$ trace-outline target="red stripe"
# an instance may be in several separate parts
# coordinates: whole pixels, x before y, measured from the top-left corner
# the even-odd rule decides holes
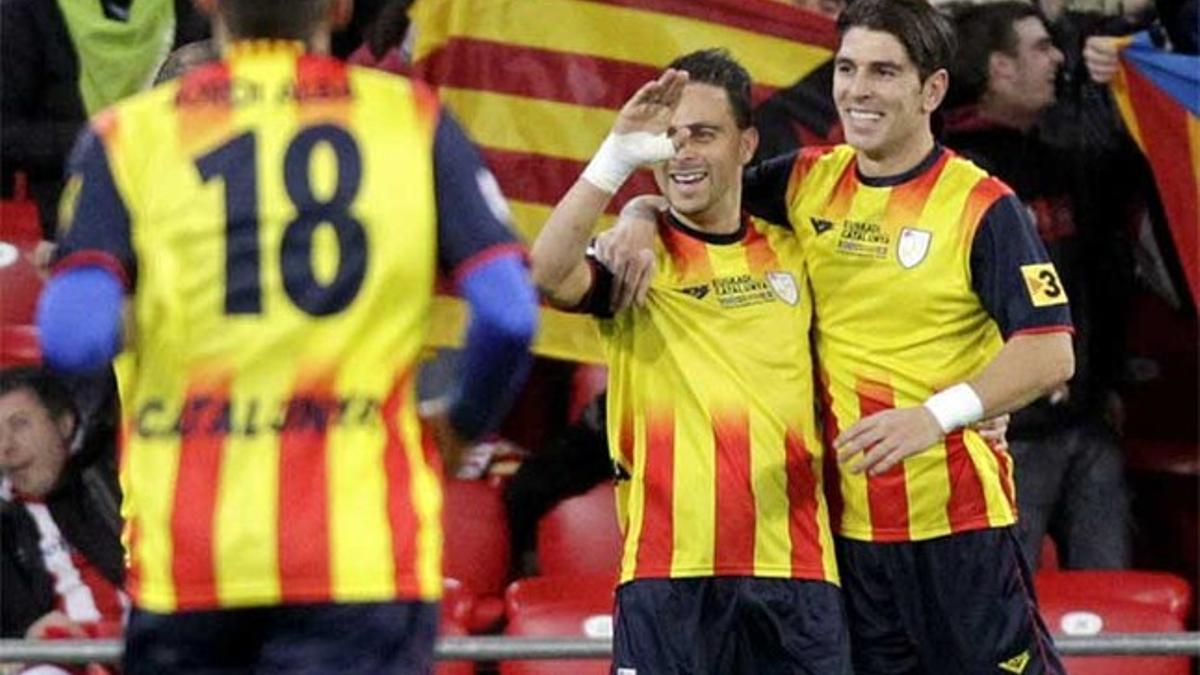
[[[304,53],[297,59],[296,68],[296,84],[300,93],[310,93],[314,94],[346,91],[348,87],[348,70],[344,62],[327,56],[313,53]]]
[[[786,436],[787,488],[789,508],[789,532],[791,544],[791,557],[793,574],[805,569],[823,569],[823,556],[817,510],[817,482],[812,466],[812,456],[806,447],[800,434],[790,428]]]
[[[644,574],[658,576],[669,574],[672,561],[673,539],[674,422],[672,409],[667,408],[648,412],[646,423],[646,457],[643,481],[644,499],[641,530],[638,542],[635,570],[635,577]]]
[[[872,530],[872,539],[876,541],[893,540],[908,540],[909,513],[904,462],[900,462],[883,474],[867,477],[868,500]],[[856,388],[859,401],[860,419],[881,411],[894,408],[894,393],[890,386],[880,382],[860,379]]]
[[[411,468],[404,439],[400,426],[401,415],[409,406],[409,391],[412,385],[410,373],[405,373],[398,378],[382,409],[387,438],[384,460],[385,470],[388,480],[388,515],[393,545],[393,555],[395,570],[395,582],[397,597],[417,597],[418,589],[416,581],[416,542],[418,523],[411,488]]]
[[[841,489],[840,475],[834,442],[841,432],[833,406],[829,375],[825,370],[817,368],[815,351],[814,353],[814,371],[820,374],[816,383],[820,398],[820,404],[823,423],[822,432],[824,443],[822,462],[822,475],[832,531],[840,531],[844,505]]]
[[[829,19],[817,14],[800,10],[782,3],[750,2],[743,0],[707,0],[703,3],[692,0],[590,0],[597,3],[680,16],[804,43],[834,49],[838,43],[834,23]]]
[[[71,561],[79,572],[83,583],[88,588],[102,621],[120,621],[124,611],[118,595],[116,586],[110,581],[78,551],[72,551],[70,555]]]
[[[578,53],[543,49],[514,44],[455,36],[416,65],[419,76],[426,81],[456,88],[491,92],[614,110],[618,110],[642,85],[659,77],[663,69],[660,65],[611,59]],[[751,95],[755,105],[767,99],[777,91],[776,87],[753,85]]]
[[[1168,94],[1147,80],[1136,68],[1124,67],[1133,113],[1139,121],[1144,149],[1152,169],[1157,187],[1178,253],[1194,298],[1200,299],[1200,245],[1200,206],[1197,202],[1200,197],[1200,177],[1197,173],[1200,159],[1192,156],[1187,123],[1190,112]]]
[[[857,179],[856,162],[852,160],[848,162],[831,195],[828,208],[825,209],[825,213],[829,219],[837,223],[844,219],[849,211],[859,184]]]
[[[478,252],[458,264],[452,275],[455,288],[459,287],[463,279],[476,269],[499,258],[509,256],[517,257],[523,261],[527,260],[528,256],[524,244],[517,242],[506,243],[493,245]]]
[[[533,153],[504,151],[484,147],[481,151],[486,163],[495,175],[505,196],[511,200],[549,205],[555,205],[575,182],[586,166],[585,162],[546,156]],[[625,184],[606,208],[607,213],[616,214],[627,200],[638,195],[659,192],[650,171],[637,171]]]
[[[226,438],[225,432],[209,432],[210,426],[214,427],[221,407],[229,401],[229,380],[225,380],[210,386],[195,384],[189,385],[184,405],[184,427],[181,431],[181,446],[171,519],[172,572],[177,608],[181,610],[211,608],[219,605],[216,590],[214,538],[214,521],[221,466]]]
[[[193,105],[201,103],[221,103],[227,106],[229,102],[228,95],[231,73],[228,61],[220,61],[193,68],[180,76],[175,102],[176,107]]]
[[[946,507],[947,516],[952,532],[958,532],[979,527],[979,518],[987,516],[987,505],[982,482],[977,469],[971,459],[964,441],[963,433],[960,429],[945,437],[947,478],[949,483],[950,495]]]
[[[787,203],[791,204],[795,201],[796,192],[814,165],[823,157],[833,152],[837,146],[827,146],[818,144],[818,147],[804,147],[798,153],[790,171],[787,190]]]
[[[325,378],[299,384],[294,392],[286,414],[284,428],[279,434],[278,553],[279,581],[283,602],[320,602],[332,599],[331,582],[327,469],[328,429],[337,408],[331,380]]]
[[[780,265],[777,257],[768,240],[756,226],[754,222],[746,222],[746,235],[743,243],[748,266],[751,272],[755,274],[763,274],[769,271],[780,269]]]
[[[715,522],[714,573],[745,573],[748,566],[753,566],[756,516],[756,507],[751,479],[752,471],[748,413],[744,410],[713,411],[712,420],[715,444],[716,473],[714,486],[715,492]]]
[[[972,241],[986,211],[998,200],[1012,193],[1010,189],[1001,181],[993,177],[986,177],[975,184],[972,188],[962,212],[960,231],[963,238],[961,244],[968,244]]]
[[[1073,326],[1067,325],[1049,325],[1045,326],[1037,326],[1019,330],[1012,333],[1008,338],[1024,335],[1035,335],[1061,333],[1074,334],[1075,330]]]
[[[129,274],[121,263],[114,255],[99,250],[86,250],[70,254],[56,263],[53,268],[53,272],[56,276],[70,270],[85,267],[99,267],[108,271],[117,277],[126,291],[130,291],[132,287]]]
[[[672,259],[683,281],[694,280],[709,279],[714,275],[706,244],[702,241],[683,232],[670,224],[665,214],[660,217],[658,230],[665,249]]]

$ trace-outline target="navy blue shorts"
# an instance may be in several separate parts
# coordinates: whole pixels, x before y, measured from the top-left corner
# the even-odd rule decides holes
[[[428,674],[432,672],[434,643],[438,628],[439,612],[437,604],[418,602],[320,604],[158,614],[139,610],[132,611],[126,637],[124,672],[128,675],[175,673],[201,674],[282,673]]]
[[[746,577],[706,577],[679,579],[638,579],[623,585],[617,589],[615,618],[613,672],[619,675],[634,673],[638,675],[724,675],[734,673],[765,675],[783,674],[842,675],[851,672],[843,602],[838,587],[828,582]]]
[[[909,674],[948,675],[1032,675],[1065,673],[1046,627],[1037,612],[1031,575],[1012,527],[965,532],[922,542],[875,543],[836,538],[836,543],[848,617],[854,666],[857,675],[898,675]]]

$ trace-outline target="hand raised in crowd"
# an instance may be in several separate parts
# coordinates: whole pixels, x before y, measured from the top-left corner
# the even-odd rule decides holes
[[[1107,84],[1115,77],[1119,63],[1118,38],[1106,36],[1091,36],[1086,39],[1083,51],[1084,60],[1089,73],[1092,80],[1100,84]]]

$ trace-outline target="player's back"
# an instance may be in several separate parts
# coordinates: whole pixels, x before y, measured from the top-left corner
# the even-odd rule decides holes
[[[132,537],[132,583],[142,606],[154,610],[296,602],[436,597],[440,587],[439,491],[432,460],[421,449],[410,379],[425,330],[437,261],[436,211],[431,153],[438,106],[431,95],[403,78],[345,66],[332,59],[302,53],[298,45],[265,42],[235,45],[223,60],[117,106],[95,124],[128,214],[136,277],[133,281],[134,327],[126,340],[134,358],[122,391],[130,427],[123,472]]]

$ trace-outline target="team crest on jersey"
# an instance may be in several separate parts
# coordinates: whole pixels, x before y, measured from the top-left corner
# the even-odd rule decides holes
[[[923,261],[928,253],[932,237],[932,233],[928,231],[910,227],[906,227],[901,230],[897,248],[897,256],[902,268],[911,269]]]
[[[791,273],[778,271],[772,271],[767,273],[766,277],[777,298],[791,306],[795,306],[798,301],[798,288],[794,277]]]

